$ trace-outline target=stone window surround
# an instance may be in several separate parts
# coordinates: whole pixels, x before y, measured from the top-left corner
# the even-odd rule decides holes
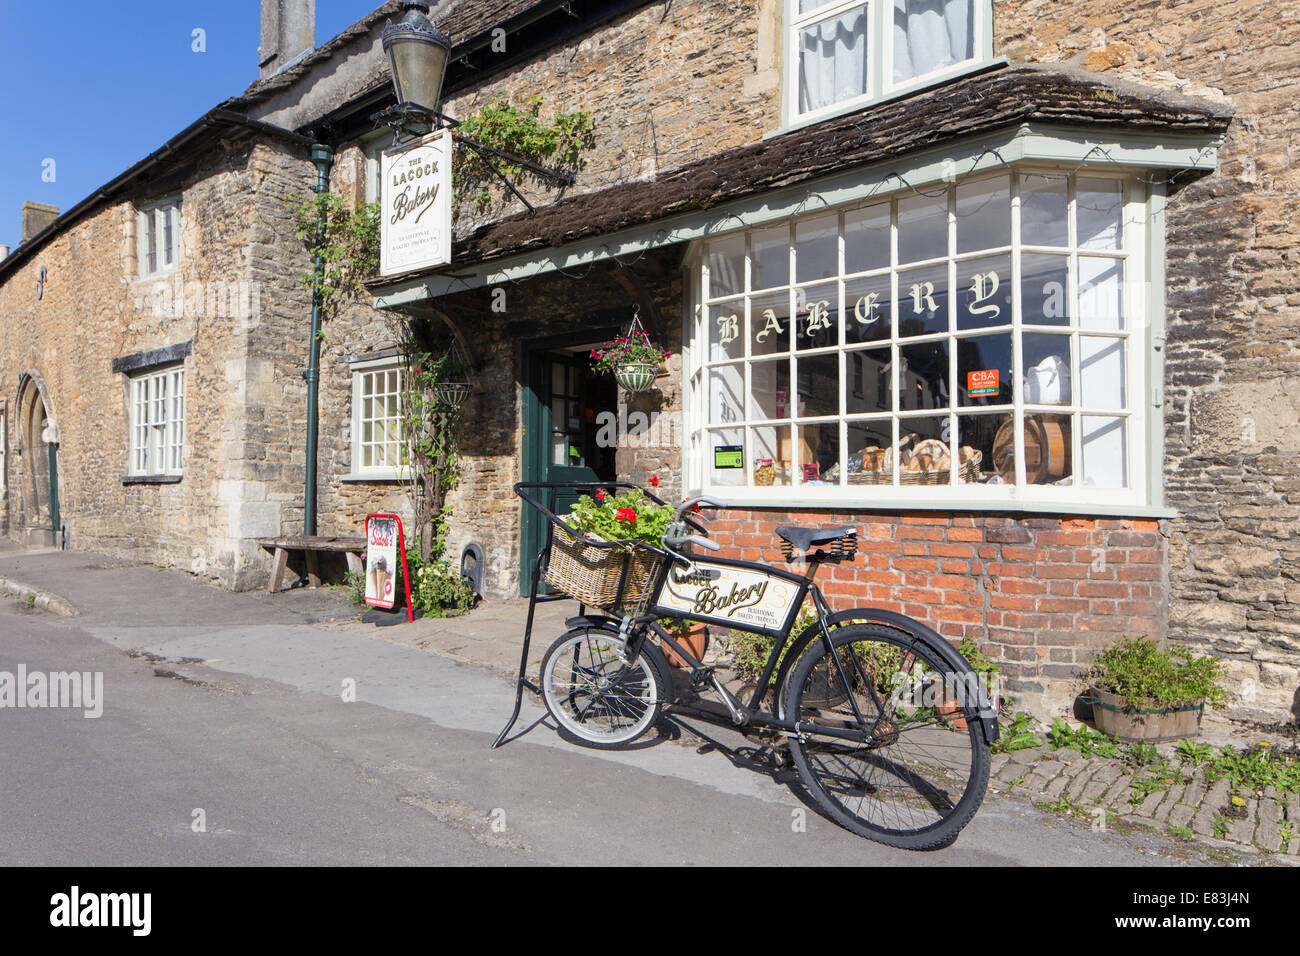
[[[182,256],[181,225],[182,195],[178,192],[151,201],[138,203],[134,217],[136,226],[136,278],[143,280],[151,280],[170,275],[178,270]],[[150,271],[147,264],[150,251],[147,247],[148,239],[148,220],[155,212],[169,206],[175,207],[172,249],[172,261],[169,265],[156,261],[154,270]],[[161,254],[166,236],[156,235],[157,246],[154,250],[155,255]]]
[[[363,374],[379,370],[396,369],[401,372],[403,364],[402,351],[396,348],[352,356],[344,360],[351,372],[351,412],[349,418],[351,430],[351,472],[339,477],[340,481],[350,483],[386,483],[406,480],[407,475],[400,469],[363,468],[360,464],[362,457],[361,438],[363,425],[360,416],[362,408],[362,397],[361,393]]]
[[[111,362],[111,372],[123,375],[123,396],[124,418],[128,426],[127,447],[127,469],[121,480],[122,485],[153,485],[176,484],[182,481],[182,474],[132,474],[130,468],[131,443],[129,430],[132,422],[132,382],[142,374],[147,374],[170,365],[184,364],[184,360],[192,354],[192,339],[183,342],[113,358]]]
[[[1007,60],[994,57],[993,44],[994,29],[992,0],[975,0],[971,28],[974,34],[974,55],[972,59],[895,84],[891,81],[892,71],[892,42],[880,42],[893,36],[892,18],[894,5],[890,0],[838,0],[805,14],[799,14],[799,0],[782,0],[784,22],[787,26],[783,42],[784,88],[781,103],[781,127],[767,136],[777,135],[842,114],[857,111],[869,105],[905,96]],[[799,33],[812,23],[834,18],[864,5],[868,5],[868,86],[866,94],[805,112],[799,111]]]

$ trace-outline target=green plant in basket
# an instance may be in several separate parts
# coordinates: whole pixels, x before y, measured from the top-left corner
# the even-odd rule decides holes
[[[641,542],[659,546],[664,532],[675,519],[676,513],[673,508],[653,502],[639,489],[631,489],[619,495],[611,495],[600,489],[594,496],[582,495],[565,518],[569,527],[579,534],[589,538],[610,541]]]
[[[651,342],[647,333],[637,325],[628,335],[619,337],[600,348],[592,350],[593,368],[598,371],[612,374],[618,366],[636,364],[657,365],[671,356],[670,352],[660,349]]]

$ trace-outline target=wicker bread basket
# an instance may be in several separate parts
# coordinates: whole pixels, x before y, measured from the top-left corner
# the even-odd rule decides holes
[[[601,609],[613,609],[617,606],[638,612],[648,600],[660,561],[660,556],[645,548],[598,547],[587,543],[562,526],[556,525],[543,578],[548,584],[584,604]],[[629,564],[626,582],[620,599],[619,590],[625,564]]]

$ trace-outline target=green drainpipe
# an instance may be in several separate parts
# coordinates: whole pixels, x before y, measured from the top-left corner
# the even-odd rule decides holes
[[[305,375],[308,387],[307,427],[305,465],[304,534],[311,537],[317,533],[317,459],[320,338],[320,292],[314,287],[312,302],[309,365]],[[317,166],[318,178],[314,191],[319,195],[329,192],[329,175],[334,159],[333,148],[322,144],[311,146],[310,159]],[[318,251],[313,258],[314,285],[319,286],[323,265],[322,257]],[[323,211],[318,218],[318,234],[324,232],[325,224]]]

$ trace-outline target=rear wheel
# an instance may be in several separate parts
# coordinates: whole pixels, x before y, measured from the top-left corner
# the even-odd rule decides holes
[[[545,705],[563,735],[582,744],[600,748],[614,747],[634,741],[658,720],[663,702],[668,700],[672,685],[667,664],[658,648],[647,640],[635,661],[624,660],[624,644],[616,628],[605,626],[585,626],[568,632],[555,641],[544,655],[541,666],[541,686]]]
[[[822,642],[814,642],[793,667],[782,693],[784,716],[799,723],[806,739],[791,738],[789,747],[801,777],[819,806],[841,825],[858,834],[889,845],[911,849],[931,849],[949,844],[981,805],[988,783],[991,754],[975,715],[979,708],[973,693],[962,709],[946,710],[943,682],[965,686],[965,675],[953,675],[938,652],[905,632],[877,624],[852,624],[832,631],[833,658]],[[840,731],[840,738],[818,730]]]

